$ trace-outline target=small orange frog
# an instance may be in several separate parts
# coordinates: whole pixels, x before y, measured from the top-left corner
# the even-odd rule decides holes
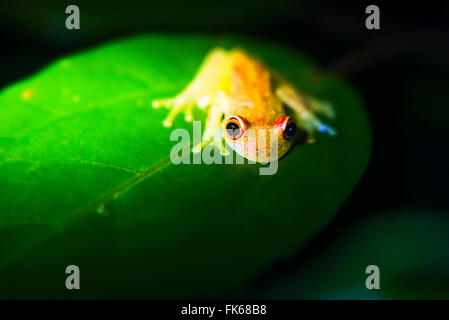
[[[284,155],[292,146],[298,126],[308,133],[309,141],[312,141],[313,132],[326,132],[331,135],[335,135],[336,131],[319,120],[315,114],[321,114],[333,119],[335,115],[334,111],[330,104],[315,99],[302,93],[280,75],[267,67],[263,63],[252,57],[240,49],[227,50],[220,48],[214,48],[206,57],[194,78],[181,93],[172,98],[152,101],[154,107],[164,106],[169,108],[170,112],[163,122],[164,126],[170,127],[174,119],[179,113],[183,112],[187,121],[193,121],[192,111],[195,106],[208,111],[206,126],[203,136],[203,143],[194,147],[194,151],[198,151],[214,137],[218,132],[232,149],[244,157],[253,161],[264,163],[276,160]],[[261,132],[271,131],[276,133],[277,139],[271,139],[261,148],[258,139]],[[213,143],[217,144],[222,153],[226,152],[223,144],[214,139]],[[268,133],[263,137],[270,137]]]

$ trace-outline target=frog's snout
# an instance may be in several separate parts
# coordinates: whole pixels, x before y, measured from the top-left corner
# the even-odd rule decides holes
[[[263,163],[275,161],[282,157],[286,153],[290,147],[290,144],[286,145],[282,139],[268,139],[270,140],[260,143],[260,142],[256,145],[255,150],[254,161]]]
[[[281,157],[288,151],[291,146],[291,141],[287,141],[274,134],[267,134],[259,132],[252,134],[250,132],[246,132],[240,139],[228,141],[228,144],[240,155],[252,161],[264,163],[275,161]]]

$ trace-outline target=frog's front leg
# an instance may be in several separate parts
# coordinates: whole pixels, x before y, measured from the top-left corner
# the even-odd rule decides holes
[[[205,58],[196,75],[193,79],[183,91],[174,97],[165,99],[154,100],[152,104],[156,108],[163,106],[170,109],[169,113],[163,121],[163,125],[167,127],[171,127],[176,116],[180,113],[184,113],[186,121],[193,121],[193,109],[196,105],[201,109],[206,109],[212,104],[215,96],[226,85],[229,78],[229,56],[228,52],[220,48],[215,48]]]
[[[320,101],[312,97],[301,94],[290,84],[282,78],[277,84],[275,92],[279,99],[294,111],[296,122],[309,133],[309,141],[313,141],[313,133],[316,131],[324,133],[327,133],[332,136],[337,135],[337,130],[319,120],[316,114],[321,114],[326,116],[329,118],[334,118],[335,114],[334,110],[330,104],[326,102]]]
[[[225,146],[225,143],[223,137],[223,126],[222,128],[223,115],[226,114],[229,107],[229,99],[227,95],[222,91],[218,91],[213,98],[212,104],[209,110],[208,116],[206,122],[206,126],[203,134],[201,143],[194,146],[192,152],[198,152],[207,145],[216,146],[222,155],[228,155],[229,153]]]

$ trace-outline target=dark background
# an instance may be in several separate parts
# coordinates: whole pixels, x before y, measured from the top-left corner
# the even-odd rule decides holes
[[[239,33],[272,40],[286,44],[313,57],[325,70],[341,74],[362,94],[371,122],[374,142],[372,156],[368,168],[352,194],[341,209],[335,220],[295,258],[275,267],[261,281],[261,285],[275,278],[297,262],[309,258],[343,226],[386,209],[402,207],[442,210],[448,212],[449,146],[449,3],[428,1],[424,2],[350,1],[234,1],[211,2],[207,1],[79,1],[70,2],[60,1],[4,1],[0,6],[0,39],[2,45],[0,63],[0,89],[32,74],[56,58],[97,45],[108,40],[144,32],[169,32]],[[81,31],[65,30],[65,7],[70,4],[78,4],[81,12]],[[381,30],[367,30],[365,26],[365,7],[374,3],[380,7]]]

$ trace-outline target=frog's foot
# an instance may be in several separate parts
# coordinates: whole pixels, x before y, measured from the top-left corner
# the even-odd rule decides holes
[[[185,120],[189,122],[193,120],[193,115],[192,111],[195,104],[195,100],[188,98],[181,94],[173,98],[155,100],[151,103],[154,108],[165,107],[170,110],[166,117],[163,121],[163,125],[167,127],[171,127],[176,116],[181,113],[184,113]]]
[[[225,145],[223,134],[222,121],[223,115],[229,106],[229,100],[226,94],[220,90],[216,93],[212,102],[210,106],[208,117],[206,121],[205,130],[202,136],[202,142],[195,146],[193,150],[197,152],[208,145],[212,146],[210,147],[216,146],[220,152],[223,156],[229,155],[229,152]]]
[[[295,119],[298,125],[300,126],[308,132],[309,142],[314,141],[313,136],[314,132],[326,133],[332,136],[336,136],[337,132],[334,128],[320,121],[316,114],[321,114],[331,118],[335,118],[335,112],[330,103],[320,101],[312,97],[300,94],[291,84],[283,83],[276,89],[276,93],[280,100],[293,110]]]
[[[337,136],[337,130],[321,121],[312,113],[302,113],[295,115],[295,119],[298,125],[307,131],[307,140],[309,143],[315,141],[314,136],[314,132],[326,133],[332,136]]]
[[[199,152],[207,146],[210,146],[210,148],[216,147],[223,156],[226,156],[230,154],[230,153],[226,147],[225,142],[224,138],[223,140],[221,129],[219,127],[216,127],[212,128],[206,128],[202,138],[202,141],[193,147],[192,151],[195,152]]]
[[[193,114],[193,110],[196,105],[201,109],[207,108],[210,104],[210,97],[205,95],[197,97],[196,96],[184,93],[181,94],[172,98],[161,99],[153,100],[152,105],[155,108],[164,107],[170,110],[167,116],[163,121],[163,125],[167,127],[171,127],[176,116],[181,113],[184,113],[184,119],[189,122],[194,120]]]

